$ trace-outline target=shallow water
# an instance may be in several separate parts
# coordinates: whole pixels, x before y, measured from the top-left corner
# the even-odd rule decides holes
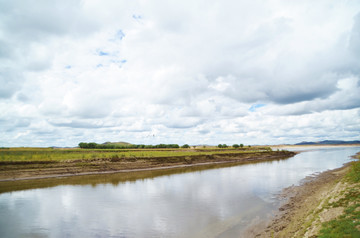
[[[301,153],[290,159],[269,162],[232,166],[207,166],[206,169],[192,168],[139,173],[87,176],[68,178],[26,181],[11,183],[0,183],[0,233],[0,237],[238,237],[254,218],[264,218],[272,214],[272,211],[278,209],[279,201],[275,196],[285,187],[299,184],[301,180],[307,176],[327,170],[337,168],[350,161],[349,157],[359,151],[360,147],[339,147],[335,148],[316,149]],[[15,190],[9,193],[9,189]]]

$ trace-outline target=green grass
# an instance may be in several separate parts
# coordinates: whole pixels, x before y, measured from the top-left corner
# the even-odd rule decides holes
[[[318,238],[356,237],[360,237],[360,161],[356,161],[351,167],[348,173],[345,178],[345,181],[351,184],[351,188],[346,191],[343,197],[337,201],[333,203],[328,204],[328,207],[345,207],[345,211],[344,214],[335,219],[328,222],[323,223]]]
[[[215,149],[199,150],[177,149],[133,149],[135,150],[127,149],[122,150],[118,149],[76,149],[63,149],[41,148],[11,148],[7,149],[0,149],[0,162],[27,161],[68,161],[75,160],[98,159],[125,158],[129,158],[134,157],[138,158],[155,157],[167,157],[182,156],[205,155],[236,153],[248,153],[263,152],[267,150],[263,148],[249,150],[221,149],[223,150]]]
[[[360,183],[360,161],[355,162],[351,167],[351,170],[350,171],[347,175],[347,177],[346,177],[349,182],[356,183]]]
[[[321,238],[354,237],[360,237],[360,232],[357,228],[357,226],[360,226],[360,211],[355,209],[359,207],[360,207],[360,204],[355,204],[350,206],[345,210],[345,214],[334,220],[332,220],[323,224],[320,233],[318,237]]]

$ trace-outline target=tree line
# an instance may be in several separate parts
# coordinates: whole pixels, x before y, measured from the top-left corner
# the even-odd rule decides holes
[[[189,148],[191,147],[187,144],[180,146],[177,144],[162,144],[154,145],[134,144],[120,144],[110,143],[98,144],[94,142],[86,143],[87,142],[82,142],[78,144],[79,147],[83,149],[149,149],[166,148],[170,148],[174,149],[179,148]],[[237,148],[242,148],[245,146],[242,144],[236,144],[232,145],[232,147],[236,149]],[[221,148],[227,148],[231,146],[224,144],[220,144],[216,147]]]
[[[245,146],[242,144],[238,145],[240,144],[233,144],[232,147],[235,148],[240,148],[238,147],[242,148]],[[220,144],[219,143],[218,148],[228,148],[229,146],[225,144]]]
[[[146,149],[165,148],[181,148],[178,144],[165,144],[151,145],[137,144],[139,145],[133,144],[126,145],[110,144],[98,144],[94,142],[87,143],[85,142],[81,142],[80,144],[79,142],[79,147],[83,149]],[[186,144],[181,147],[182,148],[189,148],[191,147],[187,144]]]

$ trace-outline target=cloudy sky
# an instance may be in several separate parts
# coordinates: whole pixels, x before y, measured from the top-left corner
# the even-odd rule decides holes
[[[0,0],[0,146],[75,146],[80,142],[126,141],[132,143],[156,144],[161,143],[216,144],[220,143],[267,144],[291,143],[332,139],[353,140],[360,139],[360,0],[289,1],[285,0],[184,0],[180,1],[138,0],[35,0]]]

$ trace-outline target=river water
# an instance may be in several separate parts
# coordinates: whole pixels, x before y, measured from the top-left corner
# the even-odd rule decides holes
[[[337,168],[350,161],[350,156],[360,151],[360,147],[337,147],[335,148],[312,149],[285,160],[233,166],[209,166],[205,168],[195,168],[128,174],[101,175],[19,182],[5,185],[0,183],[0,224],[0,237],[165,237],[240,237],[245,228],[253,222],[268,218],[279,208],[280,201],[276,195],[284,188],[301,183],[304,178],[326,170]]]

